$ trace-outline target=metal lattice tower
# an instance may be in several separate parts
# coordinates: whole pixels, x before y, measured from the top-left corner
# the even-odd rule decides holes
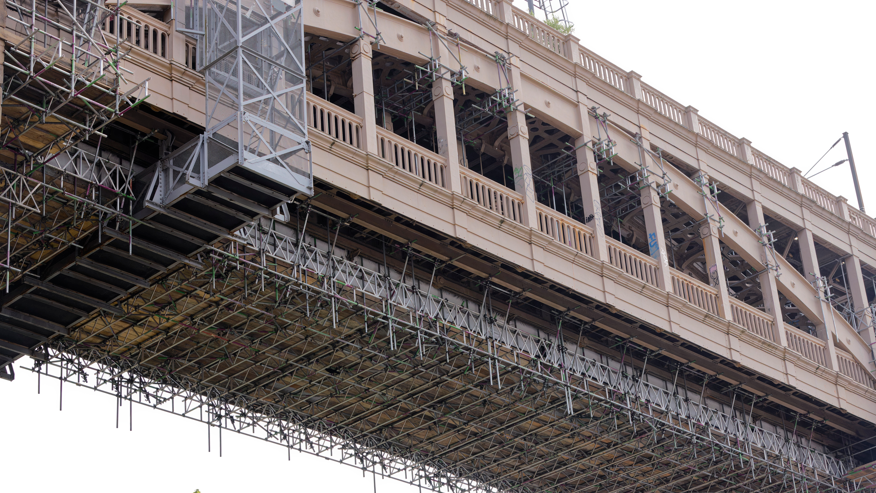
[[[278,183],[300,193],[312,194],[313,182],[310,145],[307,139],[305,67],[301,1],[287,3],[281,0],[216,1],[208,0],[203,5],[204,30],[201,67],[206,83],[206,133],[168,159],[162,166],[162,172],[152,183],[147,200],[164,208],[194,188],[205,188],[213,178],[233,168],[246,175]],[[201,21],[194,12],[186,20]]]

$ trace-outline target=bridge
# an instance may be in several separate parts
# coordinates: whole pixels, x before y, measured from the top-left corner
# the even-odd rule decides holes
[[[582,46],[549,0],[536,2],[542,17],[517,9],[510,0],[311,1],[210,0],[205,3],[4,0],[0,170],[3,255],[0,307],[0,377],[13,381],[18,359],[30,356],[34,373],[208,424],[438,492],[693,491],[873,491],[876,408],[874,305],[876,298],[876,221],[678,101]]]

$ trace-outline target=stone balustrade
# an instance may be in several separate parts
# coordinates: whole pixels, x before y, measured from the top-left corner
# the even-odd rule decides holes
[[[731,310],[733,322],[744,327],[749,331],[763,338],[774,342],[778,342],[777,334],[775,334],[775,325],[772,317],[766,313],[739,300],[735,299],[731,299]]]
[[[673,269],[672,273],[672,283],[673,293],[703,310],[715,315],[719,315],[717,297],[718,293],[716,289]]]
[[[125,43],[132,45],[165,59],[172,59],[170,47],[170,28],[167,24],[132,7],[124,6],[119,17],[118,27],[115,24],[113,18],[109,17],[103,22],[103,29],[111,38],[116,36]]]
[[[446,188],[446,159],[440,156],[381,127],[377,127],[378,145],[378,150],[380,157],[390,162],[399,169],[415,175],[428,182],[443,188]]]
[[[588,227],[542,204],[537,204],[537,209],[538,225],[539,231],[551,237],[556,241],[572,248],[579,252],[593,256],[593,231]]]
[[[543,22],[524,11],[515,7],[512,14],[513,23],[514,27],[525,33],[528,37],[545,47],[561,56],[568,58],[568,54],[564,50],[563,35]]]
[[[801,331],[792,329],[787,329],[786,334],[788,341],[788,348],[821,366],[827,366],[828,358],[826,352],[826,344],[822,340]]]
[[[609,258],[608,262],[618,268],[627,274],[643,282],[652,286],[658,286],[657,262],[651,257],[617,241],[612,239],[606,239]]]
[[[334,139],[361,150],[362,119],[358,116],[317,97],[311,97],[307,99],[308,121],[310,128],[325,134]]]
[[[518,223],[523,223],[523,208],[524,198],[522,194],[501,185],[479,174],[466,169],[461,169],[462,192],[465,197],[475,202],[480,206],[505,218]]]

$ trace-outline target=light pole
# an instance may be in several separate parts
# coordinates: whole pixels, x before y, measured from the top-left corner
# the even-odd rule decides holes
[[[865,210],[855,164],[850,144],[848,132],[843,132],[843,138],[845,143],[847,154],[847,158],[850,164],[852,175],[857,196],[858,204],[860,210],[863,214]]]

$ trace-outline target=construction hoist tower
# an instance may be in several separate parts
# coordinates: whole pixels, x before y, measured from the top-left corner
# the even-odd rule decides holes
[[[187,31],[199,37],[200,71],[204,74],[206,87],[205,133],[182,147],[162,163],[161,172],[155,176],[147,197],[147,204],[166,207],[193,189],[203,189],[218,175],[230,173],[290,196],[300,193],[312,196],[313,184],[310,144],[307,139],[306,98],[302,13],[302,1],[262,0],[208,0],[202,3],[192,2],[182,10]]]

